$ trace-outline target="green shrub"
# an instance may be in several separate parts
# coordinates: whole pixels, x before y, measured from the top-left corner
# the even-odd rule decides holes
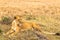
[[[2,33],[2,30],[0,28],[0,33]]]
[[[1,23],[2,22],[4,24],[10,24],[11,23],[11,19],[8,17],[4,17],[6,16],[2,17]]]

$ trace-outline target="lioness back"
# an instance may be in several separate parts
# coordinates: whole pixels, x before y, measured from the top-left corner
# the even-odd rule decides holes
[[[32,27],[32,23],[27,22],[23,22],[22,25],[22,29],[31,29]]]

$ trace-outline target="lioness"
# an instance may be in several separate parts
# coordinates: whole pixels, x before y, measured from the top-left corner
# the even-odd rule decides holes
[[[11,29],[5,34],[10,36],[10,37],[16,34],[20,31],[26,31],[24,30],[35,29],[40,31],[38,32],[42,32],[48,34],[56,34],[58,33],[53,33],[45,32],[41,30],[40,25],[34,22],[27,22],[23,20],[22,21],[22,16],[18,16],[18,15],[14,17],[14,20],[13,20]]]
[[[11,36],[18,33],[20,30],[23,31],[35,28],[35,29],[39,29],[40,31],[40,29],[39,25],[33,22],[29,23],[31,22],[25,22],[23,21],[21,16],[15,16],[13,22],[12,21],[12,26],[10,30],[6,33],[6,35],[10,35]]]

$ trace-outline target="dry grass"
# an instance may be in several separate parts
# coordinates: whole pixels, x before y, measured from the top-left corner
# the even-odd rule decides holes
[[[27,16],[25,16],[25,14],[27,15],[28,14],[32,13],[32,14],[37,19],[31,20],[38,23],[39,21],[40,25],[41,25],[42,30],[44,30],[44,31],[48,31],[48,32],[60,32],[60,7],[57,7],[57,6],[39,6],[39,7],[36,7],[34,8],[35,7],[28,8],[24,10],[21,8],[19,9],[19,8],[13,8],[13,7],[0,7],[0,14],[1,16],[0,16],[0,19],[3,16],[11,17],[12,19],[12,20],[14,15],[17,15],[18,12],[18,15],[21,15],[21,12],[25,20],[26,20]],[[4,24],[0,24],[0,28],[3,32],[7,32],[7,30],[9,30],[10,27],[10,25],[4,25]],[[60,36],[56,36],[56,35],[47,35],[47,34],[43,34],[46,35],[46,37],[48,37],[50,40],[60,40]],[[26,40],[36,40],[40,38],[37,38],[37,36],[35,36],[35,34],[30,31],[28,31],[28,35],[29,33],[33,33],[29,35],[31,37],[31,39],[26,38]],[[22,36],[23,38],[21,38],[21,40],[24,40],[24,36],[23,36],[24,34],[25,33],[26,35],[25,36],[27,35],[26,32],[21,32],[20,34],[23,34],[20,37]],[[0,40],[3,40],[6,39],[6,40],[10,40],[5,38],[2,35],[0,36]],[[15,40],[19,40],[19,37],[17,37]],[[36,37],[36,39],[32,39],[34,37],[35,38]],[[33,35],[33,37],[31,37]],[[11,40],[13,40],[12,38]],[[30,21],[30,20],[27,20]],[[34,35],[33,34],[34,34]]]

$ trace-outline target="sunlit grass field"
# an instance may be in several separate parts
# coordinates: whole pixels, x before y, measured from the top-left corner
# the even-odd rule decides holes
[[[23,10],[21,8],[19,9],[19,8],[13,8],[13,7],[2,7],[0,8],[0,21],[3,21],[3,22],[0,22],[0,30],[2,31],[0,32],[0,40],[13,40],[14,39],[14,40],[41,40],[36,36],[37,35],[30,31],[26,31],[26,32],[20,32],[20,34],[17,35],[22,35],[20,36],[21,39],[19,39],[19,36],[16,38],[15,39],[14,38],[8,38],[8,36],[4,37],[2,34],[3,33],[7,32],[10,28],[11,27],[11,22],[12,22],[14,15],[17,15],[18,14],[18,15],[23,15],[23,18],[21,18],[28,21],[33,21],[33,22],[39,23],[42,30],[47,31],[47,32],[53,32],[53,33],[60,32],[60,7],[56,7],[56,6],[51,7],[49,6],[47,7],[47,6],[41,6],[41,7],[31,8],[30,10],[28,7],[27,9]],[[57,36],[57,35],[49,35],[49,34],[44,34],[42,33],[44,35],[50,40],[60,40],[60,36]],[[24,36],[26,37],[26,32],[29,34],[30,37],[27,38],[24,38]],[[32,16],[31,16],[31,13],[32,13]],[[9,21],[9,20],[11,20]],[[7,24],[7,23],[9,23]],[[23,35],[25,35],[23,36]],[[6,18],[7,17],[7,18]],[[6,21],[7,20],[7,21]],[[30,34],[29,33],[30,33]],[[34,34],[34,35],[33,34]],[[34,39],[33,39],[34,38]]]

